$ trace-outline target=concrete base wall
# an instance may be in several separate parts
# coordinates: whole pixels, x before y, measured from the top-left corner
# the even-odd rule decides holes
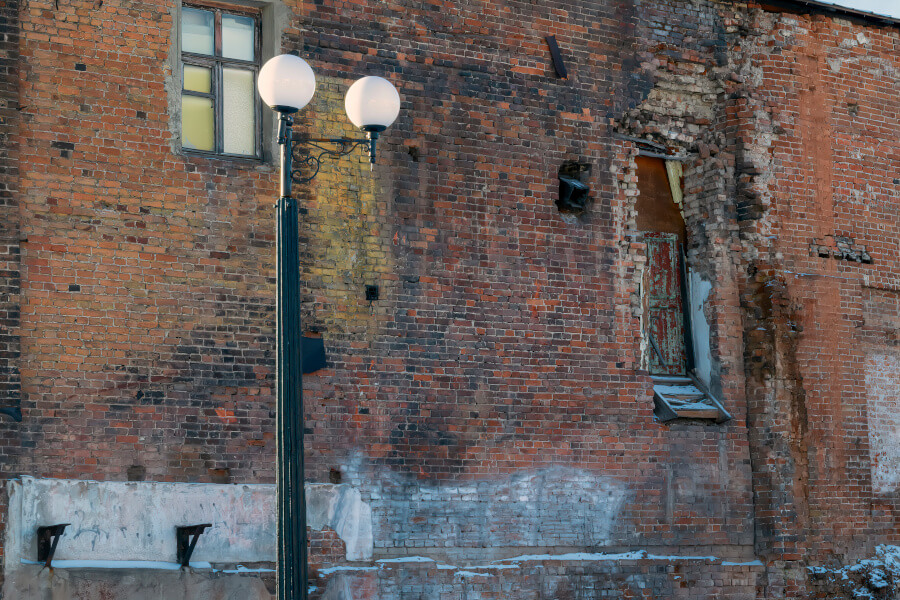
[[[9,599],[50,600],[86,599],[97,600],[117,599],[138,600],[206,599],[213,600],[268,600],[274,596],[274,577],[261,578],[259,574],[245,575],[224,573],[179,571],[99,569],[46,569],[36,565],[26,565],[6,577],[3,597]]]

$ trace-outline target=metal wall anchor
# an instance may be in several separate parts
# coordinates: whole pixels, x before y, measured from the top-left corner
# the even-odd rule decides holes
[[[47,526],[38,527],[37,531],[38,553],[37,561],[44,562],[44,566],[51,567],[51,563],[59,540],[65,529],[70,524],[66,523]]]
[[[176,527],[177,551],[177,559],[182,567],[187,567],[199,537],[203,533],[205,529],[210,528],[212,524],[199,524],[195,525]]]

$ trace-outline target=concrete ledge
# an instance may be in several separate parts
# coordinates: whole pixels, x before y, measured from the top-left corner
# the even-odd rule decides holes
[[[174,561],[176,549],[175,530],[176,526],[203,523],[214,524],[200,538],[191,559],[198,563],[221,563],[275,562],[275,490],[273,485],[228,485],[150,482],[103,482],[23,477],[9,482],[9,514],[6,539],[6,572],[10,573],[36,558],[36,530],[38,526],[59,523],[71,523],[58,545],[54,561],[141,561],[149,563],[169,563]],[[344,542],[348,561],[371,559],[373,549],[371,511],[356,489],[349,485],[307,484],[308,523],[314,529],[332,528]]]

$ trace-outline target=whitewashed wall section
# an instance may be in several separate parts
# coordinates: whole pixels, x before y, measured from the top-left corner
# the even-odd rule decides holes
[[[372,465],[365,457],[354,455],[341,468],[346,480],[362,489],[374,512],[374,536],[376,546],[394,551],[399,548],[425,553],[431,548],[447,557],[458,550],[467,559],[493,557],[507,548],[540,547],[593,547],[613,543],[615,529],[622,521],[622,510],[629,493],[627,484],[601,473],[561,466],[533,471],[522,471],[479,480],[428,482]],[[378,482],[374,489],[366,488],[366,482]]]
[[[212,522],[212,527],[200,537],[191,562],[228,563],[275,561],[275,491],[272,485],[231,485],[143,482],[107,482],[29,478],[9,481],[9,515],[6,539],[6,562],[7,574],[24,560],[36,559],[36,530],[39,526],[70,522],[56,552],[55,560],[132,561],[175,561],[175,527]],[[371,510],[351,485],[309,484],[307,488],[308,524],[315,529],[332,528],[345,543],[347,560],[371,559],[373,548]]]
[[[900,358],[891,354],[870,354],[866,359],[865,377],[867,396],[868,429],[873,490],[877,493],[886,493],[896,491],[900,486]]]

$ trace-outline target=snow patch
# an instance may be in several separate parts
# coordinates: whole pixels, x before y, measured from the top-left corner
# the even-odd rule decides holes
[[[863,559],[851,565],[834,568],[819,566],[810,566],[806,569],[818,579],[840,588],[842,592],[860,600],[874,600],[878,598],[897,597],[900,590],[900,547],[893,545],[878,545],[875,558]]]
[[[377,567],[349,566],[337,566],[318,570],[318,576],[326,576],[332,574],[336,572],[345,571],[372,571],[377,570]]]
[[[245,573],[265,573],[276,572],[276,569],[266,568],[253,568],[253,569],[245,567],[243,565],[239,565],[233,569],[228,569],[214,570],[214,572],[219,572],[228,574]]]
[[[455,575],[465,578],[476,577],[487,577],[491,575],[484,573],[480,573],[469,571],[458,571]]]
[[[495,561],[496,563],[509,562],[542,561],[592,561],[637,560],[645,558],[647,554],[644,550],[622,553],[571,553],[555,555],[547,554],[524,555]]]
[[[692,384],[678,385],[657,384],[653,386],[655,392],[665,395],[703,395],[703,392]]]
[[[654,555],[648,554],[645,558],[652,560],[681,561],[699,560],[708,561],[715,561],[719,559],[714,556],[690,556],[668,555]]]
[[[390,559],[383,559],[375,561],[382,564],[395,563],[411,563],[432,562],[436,562],[431,558],[419,556],[410,556],[406,557],[401,557]]]

